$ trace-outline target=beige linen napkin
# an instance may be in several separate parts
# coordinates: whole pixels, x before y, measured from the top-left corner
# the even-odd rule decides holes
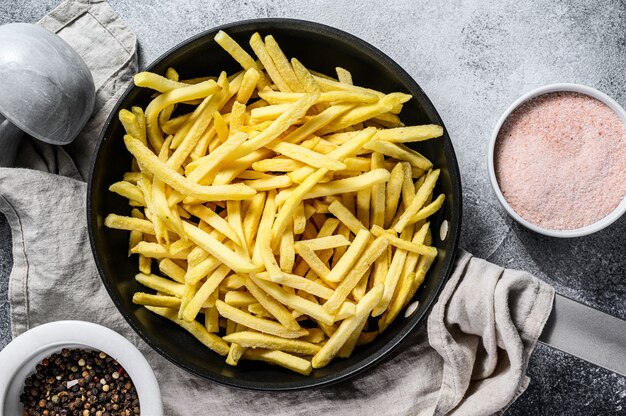
[[[0,211],[6,215],[12,229],[14,265],[10,278],[10,299],[13,337],[45,322],[66,319],[78,319],[100,323],[121,333],[139,347],[153,367],[159,379],[166,415],[210,414],[215,415],[316,415],[320,414],[347,415],[486,415],[500,413],[527,387],[528,380],[525,374],[529,356],[550,312],[554,293],[553,288],[524,272],[506,270],[463,252],[459,253],[455,272],[443,290],[425,325],[413,332],[391,358],[362,375],[334,386],[295,392],[269,393],[233,389],[193,376],[161,357],[141,340],[119,314],[102,285],[92,257],[87,234],[85,208],[87,167],[100,129],[115,102],[137,69],[135,36],[104,1],[68,0],[43,19],[40,24],[61,36],[76,49],[93,71],[97,89],[97,101],[94,115],[73,145],[60,148],[29,140],[20,148],[19,166],[31,169],[0,168]]]

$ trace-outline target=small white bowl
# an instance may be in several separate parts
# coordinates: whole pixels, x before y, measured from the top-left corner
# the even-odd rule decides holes
[[[35,367],[44,358],[64,348],[81,348],[102,351],[117,360],[129,375],[137,391],[140,403],[141,415],[163,416],[162,401],[158,383],[150,366],[138,349],[126,339],[116,332],[103,326],[83,321],[58,321],[37,326],[17,337],[0,352],[0,415],[23,415],[23,407],[19,399],[23,391],[25,380],[35,371]]]
[[[624,197],[618,206],[605,217],[587,226],[570,230],[559,230],[542,228],[524,219],[509,205],[501,191],[495,174],[494,157],[495,147],[498,135],[503,124],[510,114],[527,101],[541,95],[556,92],[575,92],[587,95],[597,99],[612,109],[626,126],[626,112],[617,102],[607,95],[593,88],[584,85],[569,83],[560,83],[547,85],[533,90],[521,96],[508,107],[496,124],[490,139],[488,155],[488,169],[490,182],[500,203],[510,216],[519,223],[531,230],[547,236],[565,238],[580,237],[594,233],[605,228],[620,218],[626,211],[626,197]]]

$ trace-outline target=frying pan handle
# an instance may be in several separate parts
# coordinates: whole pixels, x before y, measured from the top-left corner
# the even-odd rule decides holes
[[[624,376],[626,376],[626,321],[599,311],[556,293],[553,310],[538,341]]]

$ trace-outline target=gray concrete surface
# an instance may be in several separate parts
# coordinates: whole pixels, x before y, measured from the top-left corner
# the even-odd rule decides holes
[[[524,269],[555,286],[559,292],[618,317],[626,318],[626,217],[606,230],[589,237],[565,240],[543,237],[526,230],[512,221],[498,204],[488,182],[486,167],[486,151],[491,130],[503,110],[522,93],[541,85],[554,82],[578,82],[598,88],[626,106],[626,3],[619,1],[580,0],[484,1],[337,1],[332,0],[299,2],[283,0],[210,1],[156,0],[151,1],[111,0],[111,4],[137,33],[140,47],[140,63],[144,66],[187,37],[220,24],[254,17],[287,17],[318,21],[349,32],[371,43],[393,58],[413,76],[431,98],[447,126],[458,156],[464,188],[463,246],[477,255],[506,267]],[[540,344],[531,359],[528,373],[532,380],[528,389],[507,411],[506,415],[581,415],[626,414],[626,379]],[[6,221],[0,217],[0,349],[9,341],[7,290],[8,274],[11,268],[10,235]],[[0,24],[17,21],[35,22],[57,4],[57,0],[0,0]]]

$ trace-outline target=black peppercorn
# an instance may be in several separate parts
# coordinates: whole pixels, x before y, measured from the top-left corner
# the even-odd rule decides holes
[[[44,359],[36,366],[35,373],[25,380],[23,393],[19,397],[24,406],[24,414],[30,416],[64,416],[77,415],[81,416],[96,415],[138,415],[140,411],[136,390],[128,376],[114,359],[104,353],[77,349],[72,350],[65,348],[59,353],[55,353]]]

